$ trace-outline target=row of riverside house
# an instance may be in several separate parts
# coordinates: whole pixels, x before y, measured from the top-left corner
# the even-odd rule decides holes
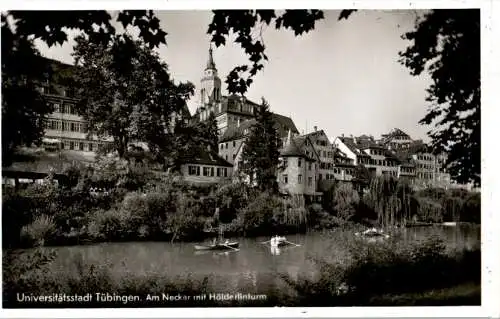
[[[340,136],[331,141],[325,132],[314,127],[314,131],[301,136],[292,119],[274,112],[272,116],[280,139],[280,163],[277,176],[280,189],[283,193],[302,195],[312,200],[319,200],[322,194],[335,181],[352,182],[357,186],[361,175],[360,170],[371,176],[389,175],[398,178],[403,178],[416,187],[436,186],[447,187],[451,184],[450,177],[443,167],[445,155],[434,156],[422,141],[412,139],[403,131],[396,129],[376,140],[371,136],[348,137]],[[240,175],[243,160],[242,156],[246,138],[255,120],[254,111],[258,104],[247,99],[236,95],[225,96],[221,94],[221,83],[210,48],[209,57],[199,86],[200,102],[195,113],[192,117],[186,105],[180,114],[174,114],[175,119],[191,123],[206,120],[212,112],[215,116],[219,132],[219,150],[207,149],[183,158],[181,172],[186,181],[194,183],[216,183],[234,178]],[[33,182],[42,178],[50,171],[60,173],[67,167],[76,161],[92,165],[97,149],[111,142],[111,138],[101,139],[87,136],[86,123],[74,110],[75,101],[69,89],[56,85],[47,85],[52,79],[46,78],[40,88],[43,93],[55,107],[55,112],[49,116],[42,150],[38,149],[38,160],[27,163],[14,163],[9,167],[3,167],[3,183]],[[54,71],[70,69],[74,67],[55,61],[43,59],[42,63],[52,63]]]

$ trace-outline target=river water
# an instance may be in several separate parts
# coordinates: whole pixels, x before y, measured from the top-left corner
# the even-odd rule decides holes
[[[239,251],[220,253],[208,252],[204,253],[196,252],[192,243],[146,242],[104,243],[93,245],[60,247],[50,248],[57,250],[58,256],[51,266],[52,271],[63,272],[74,271],[77,258],[85,264],[103,265],[118,276],[128,273],[136,276],[163,275],[184,277],[189,274],[195,277],[215,276],[215,290],[227,292],[261,293],[273,289],[281,289],[285,285],[275,274],[286,273],[293,278],[302,275],[312,275],[316,269],[307,256],[328,256],[333,259],[339,257],[344,253],[338,244],[345,239],[346,234],[335,230],[327,234],[318,232],[286,236],[289,241],[300,244],[300,246],[291,246],[277,250],[261,243],[270,238],[236,238],[240,243]],[[443,226],[422,227],[406,229],[398,240],[415,241],[437,235],[444,239],[447,248],[452,249],[472,248],[480,246],[480,226]]]

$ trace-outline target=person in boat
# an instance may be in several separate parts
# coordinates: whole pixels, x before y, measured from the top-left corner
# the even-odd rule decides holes
[[[285,237],[281,237],[281,236],[276,235],[270,239],[272,240],[270,241],[272,246],[277,246],[283,242],[287,241]]]

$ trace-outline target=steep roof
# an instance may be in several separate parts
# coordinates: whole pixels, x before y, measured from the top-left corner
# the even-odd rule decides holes
[[[280,152],[280,156],[285,157],[301,157],[313,161],[317,159],[313,155],[317,155],[315,150],[310,139],[306,136],[300,136],[291,139],[283,148]]]
[[[312,143],[315,144],[318,139],[319,141],[320,137],[325,137],[329,144],[330,145],[331,145],[331,141],[330,140],[324,131],[325,130],[319,130],[307,134],[304,136],[308,136]]]
[[[257,123],[256,119],[252,119],[241,122],[239,127],[231,127],[226,130],[223,135],[219,138],[219,142],[224,142],[244,138],[246,134],[245,135],[245,130],[249,130],[253,125]],[[294,133],[299,133],[292,119],[288,117],[276,113],[272,113],[272,118],[275,122],[274,127],[277,129],[279,137],[283,138],[288,135],[288,130],[290,130]]]
[[[405,132],[398,128],[394,128],[394,129],[389,132],[389,133],[382,135],[382,137],[386,137],[388,138],[398,136],[403,136],[409,138],[411,137],[406,133]]]
[[[354,142],[354,138],[350,137],[338,137],[340,141],[346,145],[348,149],[356,155],[358,156],[362,156],[369,157],[369,155],[365,153],[360,151],[360,146],[356,143]]]
[[[210,46],[209,51],[209,60],[208,58],[206,69],[216,69],[215,64],[213,58],[212,49]]]
[[[180,159],[180,163],[185,164],[191,164],[210,165],[228,167],[233,167],[233,165],[218,155],[217,151],[207,149],[203,147],[196,148],[192,149],[191,148],[191,152]]]

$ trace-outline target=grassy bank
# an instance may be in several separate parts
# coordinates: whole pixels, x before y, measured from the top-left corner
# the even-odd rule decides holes
[[[457,285],[452,287],[437,289],[433,289],[422,292],[415,293],[395,294],[386,294],[381,296],[373,297],[369,303],[372,306],[476,306],[481,304],[481,285],[477,283],[472,282]]]
[[[446,251],[438,238],[410,244],[397,241],[382,243],[370,243],[350,237],[346,232],[345,246],[347,252],[343,255],[309,257],[316,263],[317,271],[313,276],[306,274],[293,278],[284,273],[274,274],[277,283],[261,282],[257,283],[234,281],[228,276],[212,275],[153,273],[131,273],[125,265],[120,271],[108,264],[90,264],[80,258],[72,259],[72,266],[59,271],[50,266],[55,256],[48,250],[33,250],[28,253],[20,251],[6,251],[4,261],[4,307],[36,307],[40,303],[21,303],[17,301],[17,293],[28,292],[34,295],[50,295],[56,292],[71,295],[82,295],[98,292],[120,295],[140,296],[141,300],[127,303],[120,302],[114,303],[93,301],[93,303],[45,303],[45,307],[111,307],[156,306],[161,307],[206,306],[353,306],[398,305],[402,306],[421,305],[471,305],[480,303],[480,250]],[[254,300],[183,300],[172,302],[157,300],[147,300],[147,295],[169,295],[196,296],[215,292],[238,294],[266,295],[264,299]]]
[[[342,242],[347,253],[343,256],[319,257],[310,257],[317,263],[319,271],[315,278],[300,277],[296,281],[282,273],[282,278],[303,298],[299,303],[319,306],[321,297],[330,300],[333,304],[344,305],[374,305],[391,303],[391,297],[397,303],[426,302],[434,304],[448,304],[454,300],[468,300],[467,304],[478,300],[476,293],[469,293],[460,297],[460,290],[457,290],[457,296],[453,295],[453,289],[468,284],[479,286],[481,278],[481,255],[479,249],[455,251],[447,250],[439,238],[432,238],[419,242],[410,243],[394,240],[372,243],[363,240],[349,239],[348,234]],[[408,298],[421,295],[421,302],[418,297],[413,301]],[[445,293],[450,297],[447,301]]]

